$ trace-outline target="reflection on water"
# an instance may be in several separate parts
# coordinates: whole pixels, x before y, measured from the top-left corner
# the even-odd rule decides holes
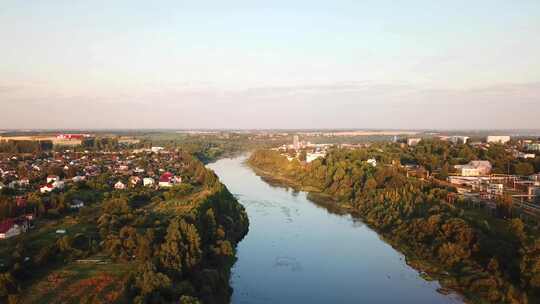
[[[224,159],[208,166],[220,176],[222,181],[246,208],[250,221],[250,232],[238,246],[238,259],[232,270],[233,303],[457,303],[461,302],[457,296],[448,296],[437,293],[439,286],[436,282],[427,282],[413,269],[407,266],[403,256],[379,238],[375,232],[358,220],[310,201],[307,194],[273,182],[269,183],[259,177],[243,164],[244,158]]]

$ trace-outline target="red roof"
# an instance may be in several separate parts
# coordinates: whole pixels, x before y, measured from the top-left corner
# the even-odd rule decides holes
[[[0,223],[0,233],[5,233],[10,229],[12,228],[14,224],[14,220],[12,219],[6,219]]]

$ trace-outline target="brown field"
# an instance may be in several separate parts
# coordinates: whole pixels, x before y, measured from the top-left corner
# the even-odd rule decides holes
[[[59,145],[72,146],[79,145],[81,144],[81,140],[75,140],[59,139],[54,135],[38,135],[34,136],[0,136],[0,141],[3,140],[28,140],[33,141],[44,140],[48,140],[52,141],[54,145]]]

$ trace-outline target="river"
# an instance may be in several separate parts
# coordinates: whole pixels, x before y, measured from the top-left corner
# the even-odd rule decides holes
[[[238,244],[237,261],[232,270],[231,282],[233,289],[232,303],[365,303],[461,303],[457,295],[444,295],[436,292],[440,285],[436,282],[429,282],[420,277],[418,272],[407,265],[403,255],[379,238],[378,234],[361,222],[348,215],[336,215],[310,201],[305,192],[298,192],[286,187],[273,186],[263,180],[244,164],[246,156],[229,159],[222,159],[209,165],[246,209],[250,220],[250,233]]]

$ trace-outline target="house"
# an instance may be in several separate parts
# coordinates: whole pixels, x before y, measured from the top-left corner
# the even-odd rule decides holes
[[[115,189],[120,190],[124,190],[126,187],[126,185],[120,181],[118,181],[114,186]]]
[[[137,176],[134,176],[130,177],[129,181],[131,185],[135,186],[141,183],[141,178]]]
[[[470,137],[468,136],[451,136],[449,139],[452,143],[457,144],[467,144],[467,143],[470,139]]]
[[[143,179],[143,186],[148,187],[153,186],[155,184],[155,180],[152,178],[148,177]]]
[[[510,136],[487,136],[486,142],[489,143],[496,143],[505,144],[511,140]]]
[[[40,192],[43,193],[49,193],[53,191],[54,189],[54,188],[53,184],[47,184],[41,187],[40,188]]]
[[[159,180],[159,187],[165,188],[170,187],[172,187],[173,183],[172,181],[173,177],[173,174],[169,172],[166,172],[162,174]]]
[[[155,147],[151,147],[151,151],[155,153],[157,153],[165,149],[163,147],[159,147],[157,146]]]
[[[377,165],[377,162],[375,158],[370,158],[372,159],[368,159],[367,162],[369,164],[374,167],[378,166]]]
[[[309,163],[319,158],[324,158],[326,156],[326,152],[315,152],[313,153],[307,153],[306,156],[306,162]]]
[[[28,228],[27,221],[22,226],[18,223],[22,223],[22,221],[16,221],[13,219],[6,219],[0,223],[0,239],[5,239],[13,237],[18,235],[22,233],[23,232],[27,231]]]
[[[78,176],[80,175],[73,177],[72,180],[74,182],[81,182],[86,180],[86,176]]]
[[[70,204],[70,209],[79,209],[83,207],[84,207],[84,202],[80,200],[76,199],[74,199]]]
[[[485,161],[479,160],[481,161],[472,161],[465,165],[457,165],[454,167],[460,171],[461,176],[480,176],[489,175],[491,172],[492,167],[490,162],[489,161]]]
[[[407,141],[407,145],[412,146],[414,146],[418,144],[422,139],[423,138],[408,138]]]
[[[540,152],[540,143],[528,143],[525,145],[525,149],[528,151],[536,151]]]
[[[46,180],[47,184],[52,183],[59,180],[59,177],[56,175],[49,175]]]
[[[533,159],[537,156],[533,153],[527,153],[519,152],[516,154],[517,158],[528,159]]]
[[[59,181],[54,181],[52,184],[55,189],[63,189],[65,185],[66,184],[62,181],[58,180]]]

